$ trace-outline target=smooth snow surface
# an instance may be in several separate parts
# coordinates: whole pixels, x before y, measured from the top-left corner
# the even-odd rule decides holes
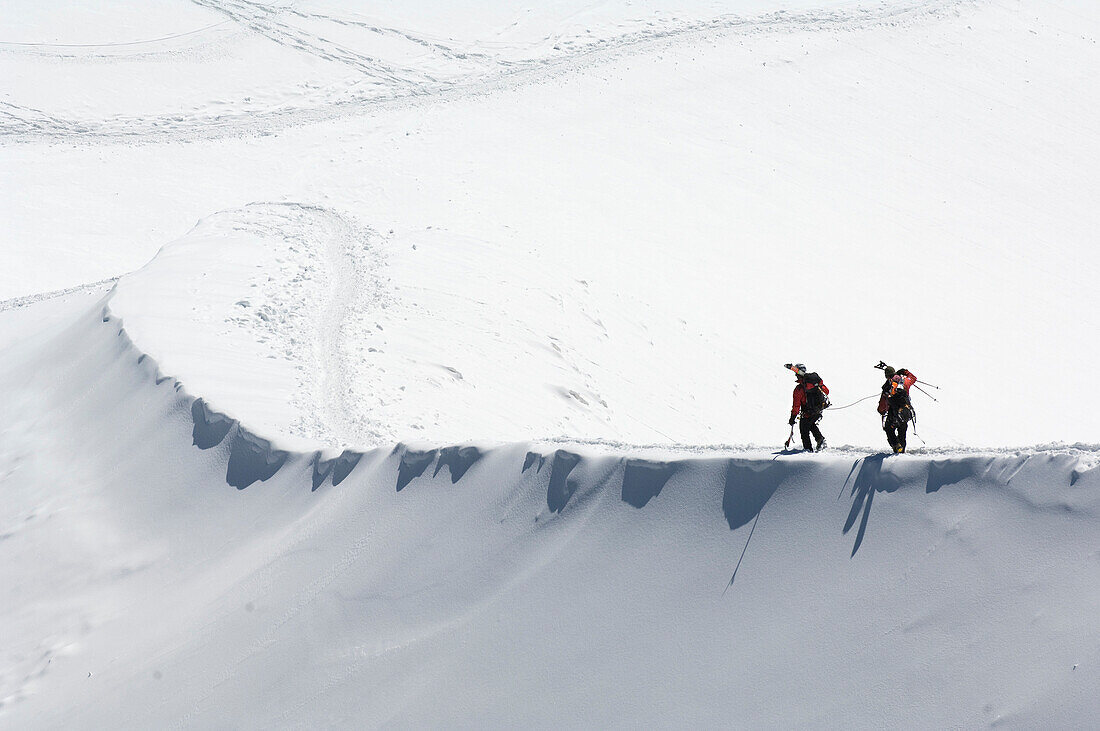
[[[1100,327],[1100,85],[1100,10],[1084,0],[746,0],[353,3],[304,0],[93,3],[11,0],[0,14],[0,221],[0,725],[16,728],[209,727],[1093,727],[1100,716],[1100,546],[1100,416],[1090,400]],[[833,449],[818,455],[782,452],[793,381],[783,362],[803,362],[826,378],[834,405],[821,425]],[[876,412],[880,358],[938,386],[913,395],[920,419],[907,456],[888,456]]]

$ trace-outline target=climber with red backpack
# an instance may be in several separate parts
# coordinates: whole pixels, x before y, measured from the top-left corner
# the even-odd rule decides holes
[[[882,419],[882,425],[891,448],[895,454],[906,452],[906,434],[909,421],[915,419],[915,413],[909,395],[910,388],[918,381],[917,377],[905,368],[896,369],[884,364],[880,365],[887,379],[882,387],[881,394],[877,410]]]
[[[789,424],[792,428],[792,438],[794,423],[798,420],[803,447],[805,451],[815,451],[811,438],[811,434],[816,441],[816,451],[822,451],[826,446],[826,441],[817,425],[822,417],[824,410],[830,406],[828,396],[829,390],[817,373],[808,372],[803,364],[785,364],[785,367],[795,372],[797,382],[793,392],[793,401]],[[787,446],[791,442],[788,438]]]

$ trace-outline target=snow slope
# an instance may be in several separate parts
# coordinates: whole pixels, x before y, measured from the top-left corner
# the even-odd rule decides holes
[[[1095,638],[1100,452],[1090,450],[889,458],[841,453],[819,458],[785,457],[749,450],[705,457],[640,452],[633,456],[545,446],[404,446],[338,455],[280,452],[239,425],[219,422],[137,348],[102,301],[2,371],[4,382],[22,382],[21,400],[3,400],[3,479],[10,489],[2,542],[4,583],[17,602],[4,604],[3,712],[12,726],[102,726],[601,725],[943,726],[993,723],[1087,725],[1099,710],[1094,692],[1100,667]]]
[[[1079,0],[1029,1],[654,3],[404,3],[399,10],[340,2],[46,3],[15,1],[0,24],[0,409],[0,719],[14,727],[528,726],[1092,726],[1100,713],[1096,640],[1100,415],[1082,405],[1080,377],[1097,358],[1097,165],[1096,8]],[[885,458],[874,402],[880,357],[941,387],[915,397],[921,418],[913,455]],[[782,362],[803,360],[832,386],[834,407],[822,425],[834,449],[823,455],[780,454],[792,385]]]

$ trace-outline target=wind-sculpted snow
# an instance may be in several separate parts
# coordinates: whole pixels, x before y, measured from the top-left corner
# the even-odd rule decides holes
[[[1092,541],[1100,514],[1100,448],[1084,446],[898,456],[847,452],[805,456],[737,446],[705,453],[578,444],[401,444],[364,450],[286,447],[209,404],[140,350],[106,299],[17,362],[5,361],[0,381],[26,384],[1,406],[0,474],[11,516],[28,515],[3,526],[0,553],[8,577],[32,551],[38,580],[0,613],[7,635],[0,651],[0,715],[13,726],[199,726],[228,722],[245,728],[339,722],[356,725],[572,725],[603,722],[723,725],[880,725],[1085,724],[1100,711],[1092,688],[1100,677],[1095,625],[1100,567]],[[44,504],[33,487],[52,481],[59,487]]]

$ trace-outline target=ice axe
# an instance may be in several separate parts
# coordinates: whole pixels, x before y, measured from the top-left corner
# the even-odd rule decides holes
[[[791,425],[791,429],[790,434],[784,445],[784,450],[788,449],[793,439],[794,429],[794,425]]]
[[[941,389],[937,386],[921,380],[915,380],[915,384],[920,384],[937,390]],[[884,370],[889,366],[881,360],[873,367],[877,369]],[[938,400],[926,391],[918,386],[917,385],[918,390],[925,394],[934,401],[938,402]]]

